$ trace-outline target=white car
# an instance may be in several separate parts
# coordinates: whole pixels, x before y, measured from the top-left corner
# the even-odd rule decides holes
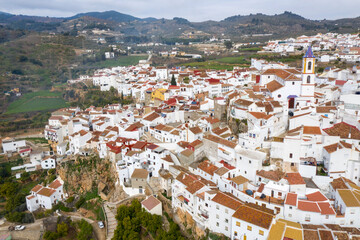
[[[104,228],[104,224],[101,220],[100,222],[99,220],[98,225],[100,229]]]
[[[15,226],[15,228],[16,231],[21,231],[25,229],[26,227],[23,225],[19,225]]]

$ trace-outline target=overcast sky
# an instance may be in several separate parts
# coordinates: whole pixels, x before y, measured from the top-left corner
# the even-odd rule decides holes
[[[147,17],[166,18],[181,17],[186,18],[191,21],[220,20],[233,15],[246,15],[252,13],[278,14],[286,11],[290,11],[311,19],[321,20],[325,18],[328,19],[334,19],[360,16],[360,0],[260,0],[163,0],[0,0],[0,11],[18,14],[43,16],[66,17],[84,12],[113,10],[139,17]]]

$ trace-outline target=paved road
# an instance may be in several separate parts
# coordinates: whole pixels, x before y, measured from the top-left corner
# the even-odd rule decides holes
[[[33,240],[37,240],[41,239],[42,234],[44,231],[43,220],[46,221],[46,219],[38,219],[40,220],[36,220],[34,223],[28,224],[21,224],[27,227],[26,228],[26,229],[22,231],[12,231],[11,234],[12,238],[21,240],[24,239]],[[105,228],[101,229],[98,226],[97,221],[92,220],[81,216],[78,216],[69,214],[63,215],[68,216],[70,216],[73,221],[78,221],[82,219],[83,219],[90,223],[93,227],[96,239],[99,240],[106,240],[106,232]],[[5,225],[0,227],[0,236],[9,233],[8,226],[14,224],[3,224]],[[48,218],[57,218],[57,216],[52,216]]]
[[[20,239],[18,240],[24,239],[33,240],[37,240],[41,239],[41,236],[43,232],[43,225],[42,220],[38,220],[34,223],[28,224],[22,224],[26,226],[26,229],[22,231],[12,231],[10,232],[12,237],[14,239]],[[10,224],[4,224],[7,226],[1,226],[0,229],[0,235],[6,234],[9,233],[9,232],[8,228]]]

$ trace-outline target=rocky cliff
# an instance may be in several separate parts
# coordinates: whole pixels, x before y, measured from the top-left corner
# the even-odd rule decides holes
[[[99,194],[109,195],[113,192],[115,188],[115,184],[117,180],[117,175],[115,167],[111,162],[107,160],[101,159],[97,156],[90,156],[88,157],[79,157],[74,160],[68,161],[61,164],[57,171],[59,175],[64,181],[64,188],[66,192],[70,195],[77,194],[83,194],[92,191],[97,188]]]

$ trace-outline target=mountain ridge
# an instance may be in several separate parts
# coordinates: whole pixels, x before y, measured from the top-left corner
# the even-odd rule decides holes
[[[70,17],[43,17],[37,16],[17,15],[0,12],[0,24],[8,26],[13,29],[43,31],[66,32],[91,29],[99,27],[121,33],[124,37],[129,36],[145,37],[172,38],[186,38],[191,34],[197,33],[198,38],[207,38],[211,35],[216,36],[224,36],[236,40],[244,36],[259,35],[275,36],[279,38],[307,34],[312,34],[329,32],[350,33],[358,32],[360,25],[360,17],[352,18],[345,18],[334,20],[313,20],[305,18],[300,15],[287,11],[279,14],[269,15],[260,13],[245,15],[237,15],[231,16],[219,21],[210,20],[199,22],[193,22],[181,17],[175,17],[172,19],[146,17],[148,18],[141,18],[111,10],[103,12],[94,12],[80,13]]]

